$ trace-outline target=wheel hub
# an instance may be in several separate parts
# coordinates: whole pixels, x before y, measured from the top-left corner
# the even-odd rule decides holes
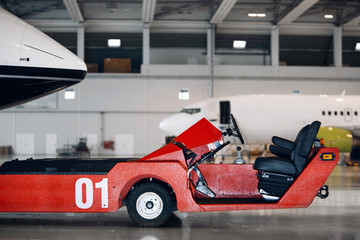
[[[146,204],[146,206],[148,209],[152,209],[154,207],[154,203],[150,201],[149,200]]]
[[[154,219],[156,218],[162,213],[163,209],[163,202],[159,195],[153,192],[146,192],[139,196],[136,203],[136,209],[139,215],[144,218],[147,219]]]

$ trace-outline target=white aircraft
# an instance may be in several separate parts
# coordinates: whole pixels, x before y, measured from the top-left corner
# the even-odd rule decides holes
[[[37,98],[50,94],[80,82],[85,78],[87,69],[85,63],[71,52],[61,45],[40,31],[13,15],[1,8],[0,9],[0,83],[0,110],[30,101]]]
[[[329,136],[329,132],[337,133],[331,138],[342,140],[350,140],[350,147],[347,143],[348,150],[351,148],[351,140],[352,136],[350,130],[354,130],[360,127],[360,96],[346,96],[344,94],[336,96],[330,95],[241,95],[229,97],[210,98],[186,107],[180,112],[170,116],[160,122],[160,128],[166,132],[176,136],[194,123],[204,117],[214,124],[216,127],[220,128],[228,125],[230,110],[234,116],[238,123],[246,144],[268,144],[271,140],[272,136],[276,135],[290,140],[294,140],[299,129],[315,120],[321,121],[322,125],[322,133]],[[339,129],[348,129],[339,135]]]

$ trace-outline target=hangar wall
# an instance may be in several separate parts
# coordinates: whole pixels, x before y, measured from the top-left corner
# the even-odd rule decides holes
[[[153,64],[206,64],[206,49],[200,48],[150,48],[150,63]],[[239,54],[230,54],[224,50],[222,55],[220,50],[214,60],[216,65],[270,65],[270,57],[269,53],[258,51],[255,53],[242,53],[241,57],[239,57]]]
[[[187,76],[177,76],[170,73],[166,76],[146,74],[89,74],[82,83],[73,87],[76,94],[75,100],[64,100],[64,91],[57,93],[57,109],[23,109],[13,108],[0,112],[0,145],[12,145],[16,151],[19,137],[28,134],[33,136],[34,146],[33,153],[42,155],[47,153],[47,137],[51,134],[56,134],[56,147],[60,148],[65,144],[75,144],[79,137],[87,136],[93,142],[87,145],[92,148],[92,154],[115,155],[116,151],[102,149],[99,144],[104,140],[114,140],[119,135],[131,140],[132,153],[141,156],[150,152],[162,145],[166,134],[161,131],[158,126],[160,121],[168,115],[179,111],[185,106],[208,97],[209,93],[210,80],[206,74],[196,76],[195,71]],[[223,96],[241,94],[291,94],[293,90],[298,90],[303,94],[339,94],[345,88],[347,95],[360,94],[360,83],[355,78],[335,77],[333,79],[301,77],[288,78],[260,77],[246,75],[238,76],[228,73],[228,76],[215,76],[214,89],[214,96]],[[178,99],[178,93],[181,88],[186,88],[190,90],[190,100],[184,101]],[[186,74],[182,66],[173,66]],[[32,157],[31,153],[27,153],[25,157]],[[328,71],[334,70],[328,67]],[[237,71],[242,71],[240,67]],[[151,73],[151,69],[146,69]],[[127,138],[130,134],[131,138]]]

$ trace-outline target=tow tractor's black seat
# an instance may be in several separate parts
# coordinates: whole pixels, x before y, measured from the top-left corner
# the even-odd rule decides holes
[[[270,152],[279,157],[289,159],[291,158],[291,150],[293,150],[294,146],[294,142],[291,141],[277,136],[273,136],[272,139],[273,145],[270,145],[269,148]]]
[[[278,146],[274,146],[273,150],[278,153],[277,155],[282,157],[260,157],[256,159],[253,168],[256,170],[260,170],[262,174],[259,181],[259,190],[261,189],[271,195],[278,196],[282,196],[291,184],[294,178],[296,178],[304,169],[312,147],[321,124],[319,121],[314,121],[311,125],[307,125],[301,129],[296,138],[295,142],[290,141],[276,137],[275,142],[273,137],[273,142],[279,144]],[[277,190],[273,190],[273,184],[281,185],[282,176],[287,182],[284,187],[276,186]],[[276,183],[272,183],[271,175],[276,175]],[[264,181],[266,181],[266,186],[269,185],[268,191],[264,190]],[[290,184],[289,179],[293,179]]]

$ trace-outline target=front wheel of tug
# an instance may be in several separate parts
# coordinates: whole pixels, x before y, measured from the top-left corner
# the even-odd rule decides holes
[[[138,186],[133,190],[129,193],[127,206],[127,210],[130,217],[134,222],[137,226],[144,227],[158,227],[164,224],[169,218],[171,214],[173,205],[174,204],[168,191],[162,186],[158,184],[154,183],[146,183]]]

